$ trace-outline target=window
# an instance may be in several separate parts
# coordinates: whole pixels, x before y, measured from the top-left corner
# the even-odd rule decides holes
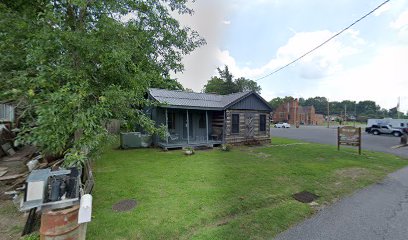
[[[200,113],[199,122],[199,128],[206,128],[206,117],[205,113]]]
[[[259,131],[264,132],[266,131],[266,115],[262,114],[261,113],[260,118]]]
[[[232,133],[239,133],[239,114],[232,114]]]
[[[279,115],[280,118],[283,118],[284,116],[284,112],[280,112]]]
[[[168,112],[168,117],[167,121],[168,121],[167,123],[168,129],[175,130],[176,126],[175,128],[175,116],[176,116],[175,112]]]
[[[400,123],[400,127],[404,127],[404,123]]]

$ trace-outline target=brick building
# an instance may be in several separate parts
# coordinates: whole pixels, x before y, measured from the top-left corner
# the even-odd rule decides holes
[[[324,121],[324,116],[321,114],[316,114],[314,106],[300,106],[297,98],[293,100],[289,101],[282,104],[273,112],[272,119],[275,122],[286,122],[293,125],[296,125],[296,123],[308,125],[321,125]]]
[[[325,118],[323,114],[315,114],[315,122],[316,124],[314,125],[321,125],[325,123],[326,122]]]
[[[298,116],[297,112],[299,108],[299,104],[297,99],[283,103],[274,110],[272,117],[272,119],[275,123],[280,122],[286,122],[290,124],[295,124],[295,120],[297,123],[300,119],[296,118],[296,121],[294,116]]]

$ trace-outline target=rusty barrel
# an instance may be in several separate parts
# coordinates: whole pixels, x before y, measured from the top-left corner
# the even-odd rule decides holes
[[[60,209],[43,212],[41,217],[40,238],[42,240],[75,240],[79,239],[80,234],[80,230],[78,222],[79,205],[77,205],[64,209]]]

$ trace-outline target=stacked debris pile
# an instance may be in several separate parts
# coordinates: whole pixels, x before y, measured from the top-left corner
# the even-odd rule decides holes
[[[39,223],[41,218],[41,214],[52,209],[79,205],[80,200],[83,195],[91,192],[94,184],[91,168],[89,161],[85,162],[85,166],[67,169],[62,166],[64,161],[63,157],[55,156],[44,156],[36,147],[28,145],[22,146],[14,146],[16,134],[9,127],[2,124],[0,130],[0,206],[8,206],[13,203],[15,207],[22,214],[14,213],[19,218],[13,217],[16,221],[4,225],[0,224],[0,232],[9,232],[9,228],[17,226],[21,226],[21,219],[26,218],[25,226],[22,235],[28,234],[39,229]],[[14,239],[19,236],[11,235],[7,239]],[[9,218],[10,216],[0,216],[0,218]],[[39,185],[42,180],[43,185]]]
[[[11,125],[9,124],[0,123],[0,157],[7,156],[11,156],[15,154],[14,148],[12,146],[15,136],[14,132],[11,131]]]

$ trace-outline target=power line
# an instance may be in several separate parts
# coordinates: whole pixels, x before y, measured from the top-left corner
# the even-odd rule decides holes
[[[370,15],[378,9],[390,1],[391,0],[386,0],[375,8],[351,24],[340,31],[317,46],[299,57],[283,66],[264,76],[253,81],[258,81],[270,76],[293,64],[294,63],[303,58],[314,51],[321,47],[333,39],[347,30],[365,18]]]

